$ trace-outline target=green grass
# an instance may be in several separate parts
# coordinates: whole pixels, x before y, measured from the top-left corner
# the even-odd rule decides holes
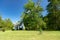
[[[43,31],[43,34],[40,35],[38,31],[11,31],[1,32],[0,30],[0,40],[60,40],[60,31]]]

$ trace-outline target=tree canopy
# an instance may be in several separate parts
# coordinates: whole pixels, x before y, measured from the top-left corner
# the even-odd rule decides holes
[[[23,20],[25,26],[27,30],[36,30],[41,28],[39,27],[43,27],[41,26],[45,25],[45,23],[42,19],[41,17],[41,13],[43,9],[42,8],[39,4],[36,4],[39,2],[35,3],[32,1],[28,1],[28,3],[26,5],[25,3],[24,10],[25,8]]]
[[[14,25],[13,25],[12,21],[8,18],[8,19],[3,20],[1,16],[0,17],[0,28],[5,29],[3,30],[8,30],[12,29]]]
[[[60,24],[59,26],[60,22],[60,9],[59,11],[60,4],[60,0],[48,0],[50,3],[47,5],[48,15],[47,14],[48,22],[47,23],[48,29],[52,29],[55,30],[60,29]]]

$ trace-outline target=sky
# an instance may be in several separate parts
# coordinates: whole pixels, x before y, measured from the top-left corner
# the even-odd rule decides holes
[[[13,23],[15,23],[21,19],[22,14],[24,11],[24,4],[28,3],[27,2],[27,0],[0,0],[0,15],[1,15],[3,19],[10,18]],[[48,12],[47,13],[46,6],[48,5],[48,1],[46,0],[42,0],[40,4],[43,8],[45,10],[42,12],[43,16],[46,16]],[[36,0],[33,1],[36,2]]]

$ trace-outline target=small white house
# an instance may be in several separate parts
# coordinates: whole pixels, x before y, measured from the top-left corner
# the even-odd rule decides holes
[[[23,22],[19,23],[18,23],[14,25],[13,29],[16,30],[25,30],[25,27]]]

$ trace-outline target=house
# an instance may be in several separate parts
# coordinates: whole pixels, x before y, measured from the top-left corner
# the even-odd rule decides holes
[[[20,23],[16,23],[13,28],[15,30],[25,30],[25,27],[23,22],[18,22]]]

